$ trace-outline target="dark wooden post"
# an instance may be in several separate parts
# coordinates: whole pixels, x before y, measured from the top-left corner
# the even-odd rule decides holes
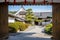
[[[33,0],[33,4],[35,4],[36,0]]]
[[[53,6],[53,36],[54,40],[60,40],[60,3],[54,3]]]
[[[0,3],[0,40],[5,40],[5,39],[8,35],[8,5],[3,3]]]
[[[27,2],[27,0],[24,0],[24,4],[28,3]]]
[[[44,1],[44,5],[46,3],[45,0]]]

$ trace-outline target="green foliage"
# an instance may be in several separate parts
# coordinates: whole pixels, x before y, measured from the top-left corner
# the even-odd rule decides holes
[[[29,13],[33,13],[32,9],[31,8],[26,10],[27,12],[27,13],[31,14]]]
[[[28,29],[29,24],[20,23],[19,27],[20,31],[24,31],[27,27]]]
[[[17,30],[23,31],[30,25],[26,24],[25,24],[21,22],[16,22],[14,23],[9,23],[8,26],[10,28],[12,28],[12,32],[17,32]]]
[[[43,22],[45,20],[37,20],[39,19],[35,20],[37,22]]]
[[[47,25],[46,24],[45,31],[47,34],[52,34],[52,23]]]
[[[31,24],[32,24],[32,21],[41,22],[44,20],[38,20],[38,18],[37,17],[33,15],[33,12],[31,8],[26,10],[27,11],[25,19]]]
[[[27,9],[29,10],[25,10],[27,11],[25,19],[30,22],[32,22],[34,18],[34,16],[32,10],[33,9]]]
[[[9,27],[9,32],[12,33],[16,33],[17,32],[15,28],[13,27]]]
[[[33,9],[28,9],[25,11],[27,11],[25,19],[28,21],[32,21],[32,15],[33,17],[32,10]]]
[[[9,23],[9,25],[7,25],[11,28],[14,28],[15,30],[13,32],[18,30],[19,26],[19,23],[18,25],[16,21],[15,23]]]
[[[9,11],[9,13],[14,14],[18,11]]]

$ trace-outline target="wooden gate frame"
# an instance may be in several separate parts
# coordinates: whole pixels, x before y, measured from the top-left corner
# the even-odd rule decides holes
[[[23,2],[19,3],[14,3],[16,4],[12,3],[8,3],[8,4],[4,2],[5,3],[0,3],[0,40],[5,40],[5,37],[7,37],[9,32],[8,31],[8,5],[42,5],[40,4],[44,5],[46,5],[41,3],[37,3],[33,4],[28,2],[29,3],[23,4]],[[52,13],[53,17],[53,30],[52,28],[53,32],[52,34],[54,39],[55,40],[60,40],[60,3],[53,3],[52,5],[52,9],[53,13],[52,11],[53,15]],[[49,5],[51,4],[46,3]]]

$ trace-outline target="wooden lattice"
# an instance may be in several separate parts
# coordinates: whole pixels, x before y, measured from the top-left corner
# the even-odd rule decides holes
[[[52,2],[49,2],[45,0],[41,1],[43,2],[40,1],[40,3],[36,2],[36,0],[33,0],[33,3],[31,1],[30,4],[37,4],[37,3],[40,4],[45,4],[43,5],[48,4],[52,4],[53,2],[53,0],[50,1]],[[20,2],[24,4],[29,4],[27,1],[28,0],[24,0],[24,2]],[[19,2],[15,2],[17,1],[15,0],[11,3],[15,4]],[[5,0],[5,3],[9,2],[10,4],[9,0],[7,0],[9,1]]]

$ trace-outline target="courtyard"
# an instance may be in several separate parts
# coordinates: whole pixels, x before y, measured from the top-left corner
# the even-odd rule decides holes
[[[24,1],[22,1],[22,4],[20,4],[21,2],[17,2],[15,1],[15,2],[12,1],[12,3],[10,1],[7,2],[6,0],[5,1],[0,0],[1,3],[0,3],[1,4],[0,7],[1,7],[1,10],[0,10],[0,15],[2,15],[2,16],[0,16],[0,18],[1,20],[0,20],[0,23],[1,25],[0,26],[2,27],[0,28],[0,34],[3,34],[0,36],[0,39],[2,39],[3,40],[3,37],[6,37],[9,33],[8,33],[9,31],[8,31],[8,22],[7,21],[8,21],[8,5],[33,5],[32,1],[29,3],[28,1],[25,0],[25,4],[23,3]],[[60,26],[60,23],[59,23],[60,22],[60,14],[59,13],[60,13],[59,9],[60,10],[60,6],[59,5],[60,5],[60,1],[59,0],[57,1],[57,0],[52,0],[52,2],[49,1],[46,1],[44,0],[44,3],[43,4],[41,2],[37,2],[35,3],[35,0],[34,3],[36,5],[38,4],[38,5],[41,5],[42,4],[42,5],[50,5],[51,4],[53,8],[52,8],[53,10],[52,11],[53,11],[53,22],[52,23],[53,23],[53,39],[58,40],[60,39],[60,27],[59,27]],[[20,32],[17,34],[17,33],[12,33],[16,35],[9,35],[9,39],[8,40],[10,40],[14,38],[14,36],[16,37],[17,40],[18,38],[15,36],[19,34],[20,35],[21,33],[25,33],[25,32]],[[29,29],[30,31],[29,32],[31,32],[31,30]],[[5,3],[7,3],[6,5]],[[16,4],[13,4],[16,3]],[[31,36],[28,36],[31,37]],[[23,37],[22,40],[23,40]],[[48,2],[46,3],[46,2]],[[26,3],[28,3],[26,4]],[[2,7],[2,6],[4,6]],[[3,25],[3,24],[5,24]],[[27,32],[27,33],[29,33]],[[34,36],[36,36],[34,35]],[[9,3],[8,2],[9,2]],[[31,4],[30,3],[31,3]],[[3,13],[3,14],[2,14]],[[34,31],[35,32],[35,31]],[[23,35],[23,34],[22,34]],[[12,37],[12,38],[11,38]],[[4,39],[5,39],[5,38]]]
[[[21,31],[17,33],[14,33],[10,34],[8,40],[51,40],[52,35],[47,35],[49,34],[44,33],[44,29],[43,31],[44,27],[40,26],[35,26],[37,25],[33,26],[31,28],[31,26],[24,31]]]

